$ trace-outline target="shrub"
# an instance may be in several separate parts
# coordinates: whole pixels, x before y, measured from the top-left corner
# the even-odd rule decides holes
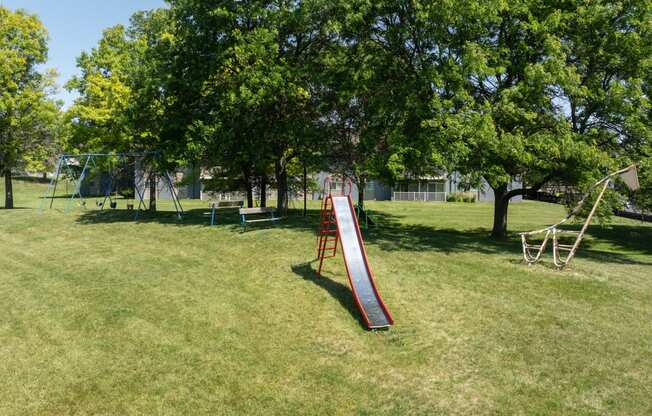
[[[461,198],[460,193],[449,193],[447,197],[447,202],[461,202]]]
[[[476,201],[476,196],[474,193],[468,192],[454,192],[456,193],[452,193],[447,196],[447,202],[475,203]]]
[[[475,203],[476,201],[476,195],[472,193],[468,193],[463,196],[463,202],[468,203]]]

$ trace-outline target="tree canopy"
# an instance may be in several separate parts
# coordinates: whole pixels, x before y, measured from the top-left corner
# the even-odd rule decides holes
[[[513,197],[533,193],[550,181],[581,188],[613,167],[649,157],[650,129],[650,86],[652,59],[652,6],[647,0],[605,1],[431,1],[223,1],[169,0],[170,8],[135,15],[129,28],[110,28],[96,49],[78,59],[84,75],[68,84],[82,95],[71,111],[79,143],[117,148],[139,146],[163,148],[175,163],[196,163],[215,171],[221,183],[251,191],[254,182],[264,189],[272,183],[278,190],[280,210],[286,209],[289,168],[294,163],[341,171],[353,176],[362,188],[367,180],[378,177],[390,182],[402,177],[457,171],[476,184],[483,178],[495,194],[494,237],[506,236],[508,205]]]
[[[5,178],[5,208],[13,208],[12,177],[12,170],[28,164],[39,169],[44,166],[45,160],[38,160],[46,149],[51,150],[54,140],[55,131],[58,125],[59,105],[50,98],[52,91],[54,74],[50,72],[43,73],[39,71],[39,65],[45,63],[47,56],[47,31],[37,17],[20,10],[13,12],[0,5],[0,171]]]

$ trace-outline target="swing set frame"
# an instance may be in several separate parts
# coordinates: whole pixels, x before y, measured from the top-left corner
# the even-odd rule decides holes
[[[126,162],[128,167],[133,167],[134,183],[134,198],[138,203],[138,207],[134,209],[134,220],[138,220],[141,211],[147,208],[145,196],[146,190],[150,188],[152,176],[157,170],[154,162],[161,157],[160,152],[144,152],[140,153],[102,153],[62,154],[57,159],[55,173],[43,197],[39,208],[41,212],[54,207],[54,203],[62,176],[66,175],[72,181],[74,189],[72,193],[67,199],[64,212],[68,213],[75,207],[75,201],[79,201],[79,206],[86,210],[86,200],[88,196],[83,195],[83,186],[91,169],[98,167],[98,160],[107,159],[115,166]],[[164,171],[160,175],[164,187],[168,190],[174,205],[177,218],[182,219],[184,211],[180,201],[171,175],[169,171]],[[103,212],[107,200],[113,201],[111,195],[116,184],[114,172],[109,169],[110,182],[104,194],[104,201],[98,204]],[[77,173],[71,166],[81,166],[81,172]]]

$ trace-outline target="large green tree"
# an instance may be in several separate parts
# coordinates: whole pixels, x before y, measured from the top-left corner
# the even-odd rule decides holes
[[[39,72],[39,65],[47,61],[47,31],[37,17],[20,10],[14,12],[0,5],[0,171],[5,178],[5,208],[14,207],[12,180],[12,170],[25,163],[29,155],[34,155],[37,148],[50,137],[46,132],[55,124],[57,107],[48,95],[50,83],[49,77]]]
[[[430,146],[428,131],[423,124],[431,115],[430,104],[436,92],[432,87],[437,75],[430,56],[435,47],[437,37],[431,31],[438,26],[432,24],[424,13],[422,2],[377,1],[373,2],[356,1],[344,3],[338,11],[340,26],[338,36],[329,48],[324,67],[324,87],[327,91],[322,107],[330,123],[335,152],[333,166],[354,178],[360,191],[359,200],[363,202],[365,185],[372,177],[391,181],[404,174],[426,174],[443,169],[443,157],[435,146]]]
[[[130,27],[119,25],[106,29],[98,45],[89,52],[82,53],[77,62],[82,74],[67,82],[67,88],[80,94],[68,112],[71,133],[67,144],[70,149],[88,152],[134,152],[159,151],[162,156],[149,161],[157,170],[168,169],[174,165],[178,151],[174,141],[160,141],[162,127],[167,123],[163,118],[163,110],[167,103],[164,87],[164,78],[169,74],[165,70],[165,62],[171,54],[167,51],[172,36],[168,36],[168,13],[166,9],[159,9],[148,12],[140,12],[133,15]],[[150,210],[156,211],[156,169],[150,173]]]
[[[294,160],[318,146],[321,115],[318,110],[320,87],[319,56],[334,35],[330,2],[315,0],[302,2],[282,1],[239,2],[235,1],[180,1],[171,1],[177,29],[175,63],[169,85],[176,99],[169,108],[170,116],[183,131],[172,131],[169,137],[185,137],[189,150],[198,149],[205,163],[235,172],[239,170],[244,181],[251,175],[265,176],[269,169],[273,172],[278,194],[278,206],[281,211],[287,210],[288,167]]]
[[[506,237],[509,202],[513,197],[533,192],[549,181],[556,181],[571,185],[586,183],[648,141],[650,136],[649,124],[645,124],[645,115],[649,108],[649,98],[643,91],[643,81],[650,70],[652,5],[647,1],[595,2],[567,1],[523,1],[509,2],[477,2],[422,8],[429,21],[438,23],[436,47],[430,51],[437,76],[432,84],[438,93],[432,103],[433,115],[427,124],[432,129],[433,147],[450,151],[450,159],[461,172],[483,176],[493,190],[495,199],[493,235],[498,238]],[[522,180],[525,186],[510,190],[510,182],[515,179]]]
[[[132,42],[127,37],[125,26],[119,25],[105,30],[102,38],[91,52],[83,52],[76,62],[81,74],[68,81],[66,88],[76,91],[79,95],[69,110],[67,115],[71,123],[71,133],[68,144],[71,149],[88,152],[115,151],[126,151],[131,149],[134,139],[133,128],[127,117],[127,108],[133,99],[133,92],[129,85],[129,78],[132,67]]]

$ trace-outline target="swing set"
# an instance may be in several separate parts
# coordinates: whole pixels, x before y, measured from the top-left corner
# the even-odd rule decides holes
[[[146,152],[142,153],[107,153],[65,154],[58,156],[55,173],[41,201],[40,210],[53,209],[56,199],[66,199],[64,212],[68,213],[76,206],[87,209],[87,199],[96,198],[96,207],[103,211],[108,207],[113,210],[118,209],[121,195],[126,202],[125,209],[135,211],[134,219],[138,220],[141,211],[147,210],[146,197],[152,188],[156,189],[157,194],[166,191],[173,202],[177,218],[181,219],[184,212],[170,172],[166,171],[159,173],[155,162],[160,156],[160,152]],[[64,196],[56,196],[63,184],[67,188]],[[67,191],[72,184],[72,192]]]
[[[587,192],[572,211],[560,222],[543,229],[519,234],[521,237],[524,260],[528,265],[532,265],[540,261],[550,241],[552,241],[553,263],[558,269],[562,269],[568,265],[574,257],[596,212],[598,207],[602,200],[606,191],[618,176],[630,190],[635,191],[640,188],[636,165],[632,165],[624,169],[611,173],[591,186]],[[591,210],[584,222],[579,232],[560,229],[561,226],[579,214],[588,201],[595,190],[599,192]],[[565,235],[576,236],[573,244],[561,244],[560,238]],[[528,238],[543,235],[543,240],[539,243],[531,243]],[[562,252],[568,253],[563,256]]]

